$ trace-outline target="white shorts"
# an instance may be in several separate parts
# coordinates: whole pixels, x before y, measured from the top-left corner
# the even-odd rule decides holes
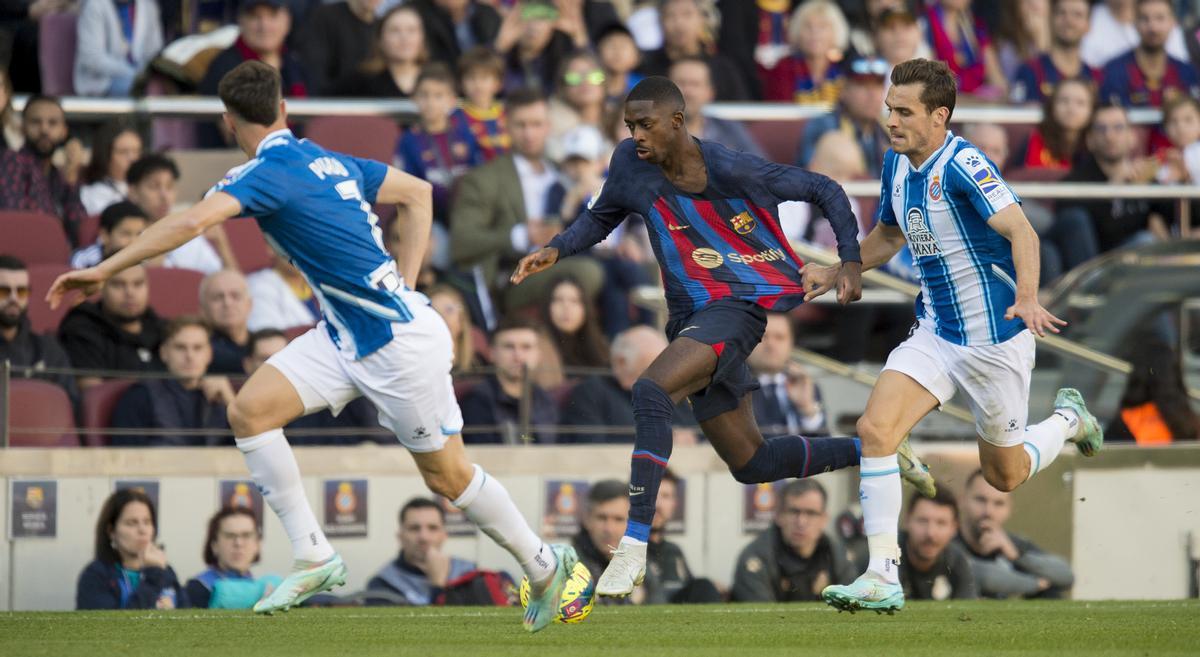
[[[343,357],[329,335],[324,322],[294,340],[266,362],[282,372],[300,395],[306,415],[328,408],[336,416],[350,401],[364,395],[378,408],[380,425],[392,431],[406,448],[414,452],[432,452],[441,450],[448,436],[462,432],[463,419],[455,397],[450,372],[453,357],[451,336],[442,318],[429,305],[410,305],[413,317],[410,322],[393,324],[394,340],[363,359],[352,361]]]
[[[999,447],[1019,446],[1024,440],[1024,431],[1028,416],[1028,398],[1035,353],[1035,341],[1032,333],[1026,330],[1002,343],[982,346],[959,346],[937,336],[928,320],[921,320],[909,338],[892,351],[883,369],[896,371],[911,377],[937,398],[940,404],[948,402],[958,389],[963,392],[976,421],[977,434],[984,440]]]

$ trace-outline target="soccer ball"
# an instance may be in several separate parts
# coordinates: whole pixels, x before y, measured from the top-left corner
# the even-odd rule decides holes
[[[559,604],[559,610],[554,622],[559,623],[579,623],[589,616],[594,605],[594,595],[595,585],[589,571],[583,563],[576,563],[573,571],[564,588]],[[525,576],[520,584],[519,595],[520,603],[523,608],[527,607],[531,591],[529,580]]]

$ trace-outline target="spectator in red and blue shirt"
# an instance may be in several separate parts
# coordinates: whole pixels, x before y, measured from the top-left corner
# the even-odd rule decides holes
[[[990,34],[985,25],[974,17],[971,11],[971,0],[940,0],[930,3],[926,16],[927,24],[927,36],[936,59],[946,62],[957,79],[960,93],[982,95],[995,94],[995,89],[1004,90],[1006,84]]]
[[[1089,5],[1087,0],[1053,0],[1051,11],[1051,44],[1049,50],[1026,62],[1017,69],[1009,97],[1013,103],[1040,102],[1050,95],[1060,80],[1079,79],[1093,82],[1099,80],[1099,72],[1083,62],[1081,55],[1081,44],[1090,27]]]
[[[78,227],[87,216],[80,199],[77,182],[69,164],[61,169],[53,165],[52,158],[56,150],[66,144],[69,133],[65,115],[59,100],[52,97],[34,95],[28,99],[22,113],[22,127],[25,143],[19,151],[5,150],[0,152],[0,210],[15,210],[39,212],[58,218],[72,247],[78,246]]]
[[[404,132],[398,141],[395,156],[396,164],[408,173],[433,184],[434,219],[444,224],[447,217],[449,199],[454,183],[472,167],[483,163],[483,157],[478,145],[465,122],[451,119],[456,101],[454,73],[444,63],[434,62],[424,68],[417,82],[414,99],[418,107],[419,121]]]
[[[1136,27],[1140,40],[1137,47],[1111,60],[1104,68],[1100,96],[1103,101],[1126,106],[1141,107],[1146,106],[1161,107],[1165,100],[1178,93],[1194,97],[1200,94],[1200,83],[1195,69],[1186,62],[1171,57],[1166,50],[1167,41],[1176,25],[1173,7],[1169,0],[1138,0],[1136,10]]]

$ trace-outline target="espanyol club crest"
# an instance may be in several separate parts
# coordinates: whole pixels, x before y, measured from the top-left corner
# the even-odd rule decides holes
[[[942,188],[939,176],[935,174],[930,183],[928,191],[930,200],[933,201],[940,201],[942,196]]]
[[[357,498],[353,490],[353,485],[349,482],[341,482],[338,487],[337,493],[335,497],[335,507],[339,514],[350,514],[354,512],[357,507]]]

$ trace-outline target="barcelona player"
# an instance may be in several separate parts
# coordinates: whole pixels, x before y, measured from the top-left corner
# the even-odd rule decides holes
[[[512,277],[514,284],[598,243],[633,212],[645,218],[656,257],[660,263],[670,316],[666,329],[670,343],[631,388],[636,426],[629,487],[631,506],[626,531],[597,584],[597,595],[628,596],[645,576],[647,542],[659,485],[672,450],[671,421],[675,404],[688,396],[703,432],[739,482],[757,483],[815,474],[859,464],[858,440],[845,438],[812,439],[796,435],[764,440],[753,415],[750,393],[759,386],[744,361],[763,336],[767,311],[787,311],[803,301],[804,292],[799,262],[778,224],[777,205],[786,200],[814,201],[835,227],[842,264],[836,275],[839,302],[846,303],[861,297],[858,226],[844,191],[828,178],[694,138],[687,132],[682,93],[668,78],[655,76],[644,79],[629,92],[624,107],[624,120],[633,137],[622,142],[613,154],[606,183],[591,205],[546,247],[523,258]],[[904,473],[922,489],[932,494],[932,481],[921,463],[910,457]]]
[[[281,428],[296,418],[328,408],[335,414],[360,395],[368,397],[379,410],[379,421],[410,451],[428,487],[448,499],[518,561],[530,581],[532,593],[523,622],[528,631],[542,630],[558,616],[560,597],[578,560],[572,547],[546,544],[529,528],[504,487],[467,458],[460,435],[463,421],[451,383],[452,343],[446,324],[423,296],[408,287],[416,278],[431,231],[432,195],[429,183],[383,164],[326,150],[311,141],[296,139],[288,128],[278,71],[258,61],[246,61],[224,75],[218,90],[226,109],[223,119],[250,161],[232,170],[198,205],[157,222],[131,244],[94,267],[62,274],[46,295],[54,307],[73,289],[91,293],[117,272],[171,250],[229,218],[253,216],[270,244],[302,272],[321,303],[322,322],[273,356],[248,379],[228,409],[229,420],[256,485],[282,523],[291,543],[295,566],[283,582],[254,606],[255,612],[287,611],[315,594],[345,583],[346,566],[325,536],[307,500],[296,460]],[[372,203],[398,204],[403,238],[397,262],[386,252]]]
[[[904,597],[898,574],[900,552],[897,537],[901,492],[897,446],[918,421],[961,391],[975,417],[979,456],[987,483],[1009,492],[1048,466],[1068,441],[1087,457],[1101,450],[1104,434],[1076,389],[1059,389],[1050,418],[1027,427],[1029,390],[1035,351],[1034,334],[1057,333],[1062,322],[1038,303],[1038,240],[1017,199],[992,162],[976,147],[946,129],[956,101],[956,80],[944,62],[915,59],[895,66],[886,102],[891,148],[885,155],[877,225],[862,243],[862,267],[869,269],[886,263],[907,243],[922,286],[916,305],[917,322],[908,339],[891,352],[857,427],[862,444],[860,497],[870,556],[868,571],[851,584],[826,587],[823,600],[840,610],[893,612],[903,607]],[[809,300],[835,287],[841,271],[836,267],[808,266],[804,273]]]

